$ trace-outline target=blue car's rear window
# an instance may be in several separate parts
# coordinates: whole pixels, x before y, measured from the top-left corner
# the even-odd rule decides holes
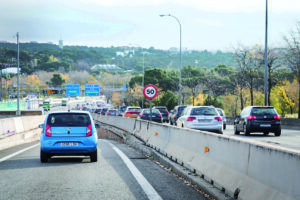
[[[91,123],[89,115],[84,113],[52,113],[54,114],[49,114],[47,121],[47,124],[53,127],[63,127],[67,126],[78,127],[86,127]]]

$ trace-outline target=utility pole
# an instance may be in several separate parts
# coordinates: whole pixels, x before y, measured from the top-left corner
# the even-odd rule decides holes
[[[264,58],[265,62],[265,66],[264,83],[264,97],[265,95],[264,101],[264,105],[267,106],[268,104],[267,94],[268,90],[268,0],[266,0],[266,8],[265,25],[265,53]]]
[[[179,40],[180,44],[179,43],[180,49],[180,59],[179,74],[179,100],[178,105],[181,105],[181,96],[182,90],[181,77],[182,61],[182,31],[181,24],[178,18],[170,14],[164,15],[165,14],[161,14],[160,17],[165,17],[165,16],[174,18],[178,23],[179,27],[179,38],[180,36]]]
[[[19,74],[20,76],[19,71],[19,33],[18,31],[16,35],[17,37],[17,116],[20,116],[20,85]]]

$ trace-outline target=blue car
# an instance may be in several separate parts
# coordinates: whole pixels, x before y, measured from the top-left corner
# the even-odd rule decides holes
[[[48,114],[45,120],[45,123],[40,125],[43,130],[40,141],[41,146],[40,157],[41,162],[47,162],[49,158],[53,156],[68,155],[79,155],[90,156],[91,162],[97,162],[97,149],[98,139],[96,127],[97,128],[101,127],[97,124],[95,125],[91,116],[88,112],[74,111],[69,112],[53,112]]]

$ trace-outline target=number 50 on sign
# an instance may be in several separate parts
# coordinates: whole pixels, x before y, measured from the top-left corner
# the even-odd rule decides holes
[[[156,87],[157,86],[155,86],[151,84],[147,85],[146,85],[143,90],[143,95],[144,93],[145,98],[150,99],[150,100],[155,98],[157,95],[158,91]]]

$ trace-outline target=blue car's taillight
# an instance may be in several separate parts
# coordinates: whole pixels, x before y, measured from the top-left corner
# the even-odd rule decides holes
[[[87,127],[87,128],[86,136],[89,137],[87,136],[92,136],[92,130],[91,125],[90,123]]]
[[[51,132],[51,128],[50,125],[46,124],[46,136],[51,137],[52,136]]]

